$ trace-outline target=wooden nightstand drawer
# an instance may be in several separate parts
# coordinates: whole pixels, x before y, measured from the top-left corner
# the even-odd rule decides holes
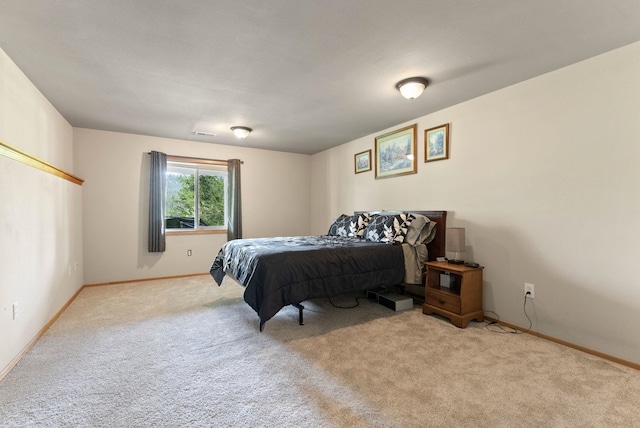
[[[429,289],[427,293],[426,299],[426,303],[433,306],[458,314],[460,314],[461,310],[460,300],[459,296],[456,296],[434,290]]]

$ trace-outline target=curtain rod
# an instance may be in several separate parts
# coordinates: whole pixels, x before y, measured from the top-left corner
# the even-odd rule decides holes
[[[226,164],[228,163],[228,160],[213,159],[194,157],[181,156],[175,155],[171,155],[167,154],[166,156],[169,158],[179,159],[184,160],[194,160],[201,161],[214,162],[218,162]],[[244,161],[241,160],[240,163],[244,165]],[[147,154],[151,154],[151,152],[147,152]]]

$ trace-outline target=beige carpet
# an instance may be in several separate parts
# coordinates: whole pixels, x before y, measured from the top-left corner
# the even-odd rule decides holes
[[[332,307],[326,298],[306,303],[305,327],[297,325],[297,309],[285,308],[258,333],[258,317],[242,299],[242,287],[229,281],[218,288],[208,276],[86,288],[38,343],[0,383],[0,427],[52,426],[59,427],[409,427],[639,427],[640,372],[528,335],[497,334],[488,331],[482,323],[471,323],[467,329],[458,329],[439,317],[423,316],[419,308],[399,313],[362,299],[358,308],[345,310]],[[333,301],[346,306],[354,302],[352,294]]]

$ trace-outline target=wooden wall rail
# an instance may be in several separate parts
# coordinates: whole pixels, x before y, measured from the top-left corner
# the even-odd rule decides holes
[[[71,182],[81,186],[84,180],[50,164],[20,150],[0,140],[0,155],[2,155],[22,163]]]

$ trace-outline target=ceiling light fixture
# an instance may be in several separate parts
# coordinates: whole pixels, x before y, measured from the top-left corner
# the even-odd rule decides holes
[[[236,137],[240,139],[243,139],[247,137],[252,131],[252,129],[247,127],[241,126],[234,126],[230,128],[233,132]]]
[[[402,95],[404,97],[408,99],[415,99],[421,95],[428,85],[428,80],[424,78],[420,77],[412,77],[399,81],[396,85],[396,89],[398,89]]]

